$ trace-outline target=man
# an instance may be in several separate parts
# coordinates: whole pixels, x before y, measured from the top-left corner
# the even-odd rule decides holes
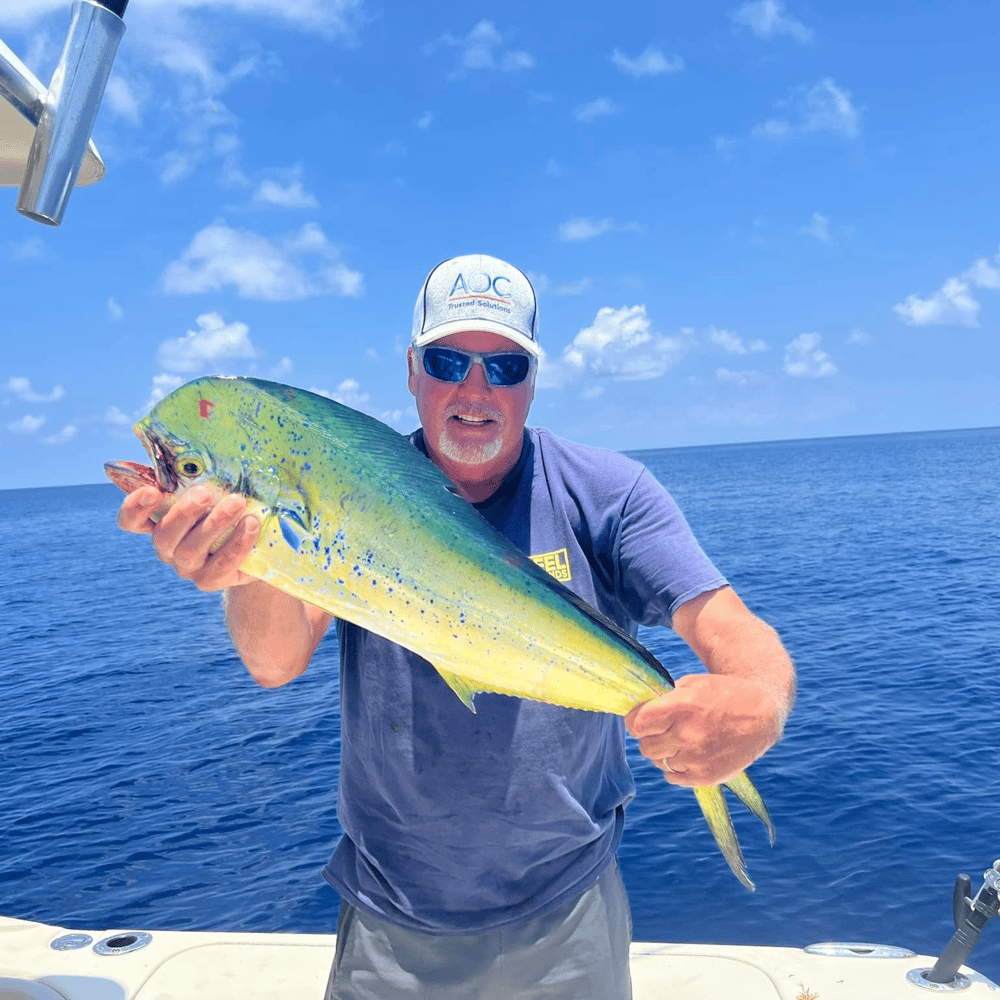
[[[473,716],[424,659],[362,629],[340,621],[342,754],[339,817],[345,833],[323,875],[342,895],[336,956],[326,998],[566,998],[619,1000],[632,995],[627,962],[632,922],[615,855],[633,785],[625,758],[623,721],[609,714],[582,712],[499,695],[478,695]],[[709,672],[679,678],[675,691],[636,707],[624,721],[646,755],[678,786],[716,784],[748,766],[778,740],[793,697],[794,670],[774,630],[750,613],[702,551],[670,496],[640,464],[614,453],[583,447],[526,426],[539,357],[535,292],[523,272],[492,256],[472,255],[444,261],[429,274],[416,303],[408,368],[421,426],[410,440],[452,480],[458,492],[509,539],[633,635],[640,623],[670,626],[693,648]],[[118,521],[125,530],[150,533],[159,557],[204,590],[224,590],[227,623],[235,646],[253,677],[268,688],[286,683],[304,672],[333,617],[240,572],[239,567],[254,545],[259,525],[236,497],[213,504],[206,488],[192,488],[154,527],[147,517],[160,498],[153,488],[126,497]],[[212,556],[212,542],[236,524],[232,537]]]

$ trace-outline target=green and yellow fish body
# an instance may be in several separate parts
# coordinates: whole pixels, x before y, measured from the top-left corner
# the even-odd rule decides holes
[[[487,523],[455,490],[447,478],[402,436],[375,419],[314,393],[257,379],[205,377],[186,384],[160,401],[134,429],[156,465],[153,471],[129,462],[105,464],[109,477],[127,491],[151,484],[174,497],[197,483],[209,485],[217,494],[240,493],[261,522],[259,541],[240,569],[298,598],[393,641],[427,659],[471,711],[475,692],[494,692],[584,710],[627,714],[633,707],[674,687],[668,671],[642,645],[542,570]],[[735,874],[752,889],[720,787],[707,785],[694,790],[711,829]],[[726,783],[774,835],[768,812],[750,780],[743,773]]]

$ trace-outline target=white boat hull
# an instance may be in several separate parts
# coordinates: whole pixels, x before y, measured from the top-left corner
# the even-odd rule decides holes
[[[334,953],[335,935],[272,934],[117,930],[73,930],[0,916],[0,1000],[183,1000],[196,997],[214,1000],[284,1000],[323,997]],[[631,953],[634,1000],[874,1000],[916,1000],[931,993],[910,981],[915,971],[933,966],[935,958],[903,952],[901,957],[872,957],[866,945],[850,945],[845,956],[817,954],[794,948],[646,943],[633,943]],[[967,982],[961,997],[996,999],[999,987],[970,968],[961,968]],[[53,948],[69,936],[69,951]]]

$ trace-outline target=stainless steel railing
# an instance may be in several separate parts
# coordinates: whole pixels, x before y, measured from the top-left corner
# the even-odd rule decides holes
[[[90,137],[109,77],[114,57],[125,28],[122,18],[128,0],[75,0],[65,44],[47,91],[4,43],[0,40],[0,97],[34,129],[34,137],[26,153],[17,206],[19,213],[44,224],[59,225],[74,185],[94,182],[104,175],[104,166]],[[24,132],[11,114],[5,112],[0,118],[0,179],[10,184],[20,170]]]

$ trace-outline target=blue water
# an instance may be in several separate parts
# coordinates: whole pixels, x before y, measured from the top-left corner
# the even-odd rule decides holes
[[[951,885],[964,870],[978,889],[984,869],[1000,856],[1000,714],[998,707],[1000,599],[1000,428],[979,430],[660,450],[638,455],[673,492],[703,544],[749,606],[777,628],[798,665],[800,694],[784,740],[751,770],[776,822],[779,843],[771,849],[761,826],[738,807],[733,811],[757,894],[740,887],[719,855],[690,793],[670,786],[630,747],[639,793],[630,807],[619,858],[632,903],[636,940],[704,941],[799,946],[827,939],[885,942],[936,955],[951,936]],[[111,484],[0,493],[0,912],[67,926],[332,932],[339,900],[318,874],[337,839],[338,695],[335,638],[326,638],[306,675],[284,689],[262,690],[248,677],[229,646],[216,595],[203,595],[157,561],[147,539],[125,535],[114,526],[120,494]],[[642,638],[678,674],[694,666],[688,647],[664,631],[643,631]],[[988,926],[970,964],[1000,982],[1000,920]]]

